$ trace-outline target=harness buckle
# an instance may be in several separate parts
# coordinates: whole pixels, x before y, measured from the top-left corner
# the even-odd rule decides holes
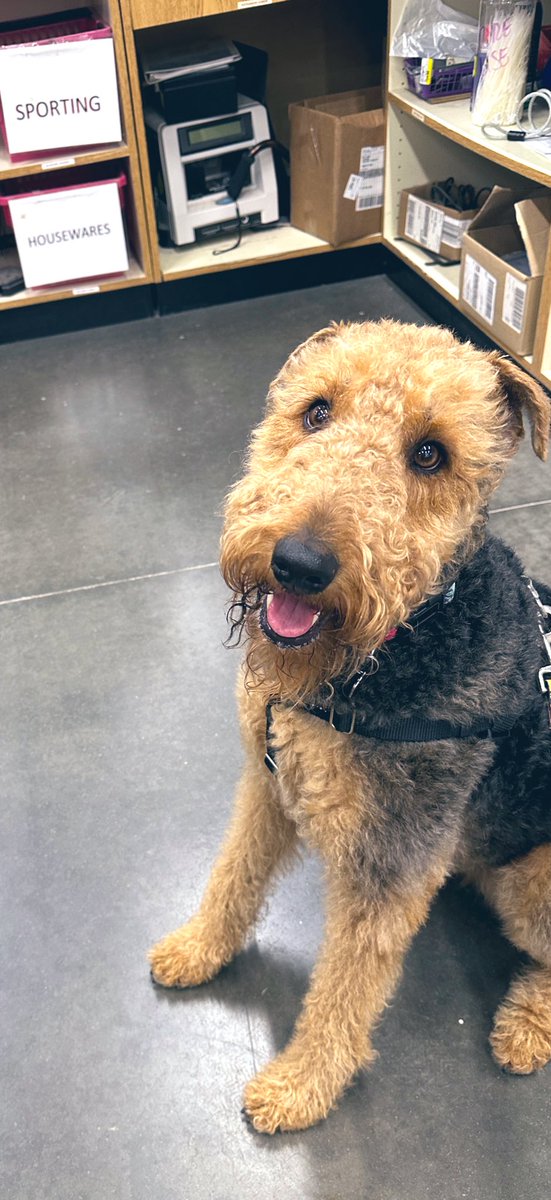
[[[348,736],[354,732],[356,721],[356,709],[352,707],[352,712],[344,714],[335,714],[335,706],[331,705],[329,713],[329,724],[335,731]],[[347,728],[345,722],[349,722]]]
[[[541,692],[545,695],[547,694],[551,703],[551,665],[540,668],[538,676]]]

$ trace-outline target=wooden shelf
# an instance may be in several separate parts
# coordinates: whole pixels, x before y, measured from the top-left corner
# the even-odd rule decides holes
[[[40,158],[34,157],[13,163],[4,145],[0,145],[0,180],[42,173],[50,171],[89,165],[95,163],[113,160],[130,156],[129,148],[125,141],[80,151],[61,150],[52,154],[48,157]]]
[[[378,243],[382,240],[380,233],[337,247],[293,227],[287,224],[263,230],[244,232],[240,247],[223,254],[214,255],[213,250],[233,245],[234,235],[180,249],[170,248],[160,248],[162,280],[166,281],[260,264],[265,262],[285,259]]]
[[[422,248],[399,238],[385,237],[383,240],[385,245],[446,299],[459,309],[459,286],[460,264],[456,263],[447,266],[434,262]],[[514,355],[516,361],[548,388],[551,384],[551,379],[535,368],[532,355],[522,356]],[[511,352],[507,346],[503,345],[491,330],[476,319],[476,313],[469,311],[468,318],[510,356]]]
[[[404,87],[403,91],[399,89],[389,90],[389,99],[404,112],[412,116],[461,146],[472,151],[497,164],[545,186],[551,186],[551,160],[535,149],[536,141],[525,143],[489,139],[472,123],[468,98],[434,104],[430,104],[412,93]]]
[[[132,24],[135,29],[147,28],[234,11],[280,2],[280,0],[129,0]]]
[[[97,279],[85,280],[71,284],[64,283],[38,289],[28,289],[10,296],[0,296],[0,310],[27,306],[59,300],[70,299],[79,296],[118,290],[144,284],[150,281],[148,277],[134,258],[130,255],[130,263],[128,271],[121,275]]]
[[[459,285],[460,263],[453,263],[448,266],[435,262],[423,248],[401,238],[385,237],[383,242],[449,301],[458,307],[459,301]]]

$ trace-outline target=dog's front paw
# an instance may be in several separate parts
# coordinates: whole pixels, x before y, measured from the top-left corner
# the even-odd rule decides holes
[[[223,964],[223,959],[207,942],[204,931],[195,917],[186,925],[166,936],[153,947],[149,954],[152,976],[155,982],[165,987],[176,987],[183,988],[199,985],[213,978],[218,972]]]
[[[490,1040],[494,1058],[501,1068],[516,1074],[529,1074],[545,1066],[551,1059],[551,1016],[548,1011],[541,1013],[510,1002],[504,1004],[497,1012]]]
[[[244,1093],[244,1112],[257,1132],[272,1134],[278,1131],[293,1131],[306,1129],[324,1118],[333,1106],[333,1098],[329,1096],[321,1078],[317,1079],[312,1065],[288,1058],[284,1052],[248,1083]]]

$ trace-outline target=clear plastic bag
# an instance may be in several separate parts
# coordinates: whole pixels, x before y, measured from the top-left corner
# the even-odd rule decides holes
[[[439,0],[408,0],[407,4],[394,36],[390,52],[392,56],[407,58],[414,57],[453,58],[459,61],[469,61],[475,58],[477,52],[478,36],[478,22],[467,15],[456,11]]]

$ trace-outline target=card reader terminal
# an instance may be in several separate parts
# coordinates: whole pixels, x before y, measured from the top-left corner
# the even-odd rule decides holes
[[[206,119],[168,125],[161,114],[153,110],[146,110],[145,116],[154,177],[156,181],[156,200],[160,225],[168,226],[173,243],[179,246],[191,244],[200,238],[211,237],[235,227],[237,209],[225,190],[245,151],[270,138],[268,118],[264,105],[239,95],[237,112]],[[272,149],[266,148],[256,155],[249,167],[239,198],[239,212],[243,227],[275,223],[279,217],[277,185]],[[159,170],[164,186],[160,187]]]

